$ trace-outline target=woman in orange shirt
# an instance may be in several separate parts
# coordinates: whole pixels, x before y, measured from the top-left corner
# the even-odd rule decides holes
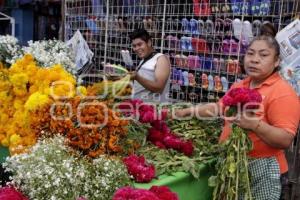
[[[261,35],[254,39],[248,47],[244,60],[244,68],[248,77],[238,83],[233,84],[231,88],[243,87],[257,90],[262,96],[262,109],[250,118],[245,115],[239,115],[226,121],[220,138],[220,142],[226,140],[230,133],[230,123],[233,123],[245,129],[250,130],[249,136],[253,144],[253,150],[249,152],[249,156],[255,158],[254,164],[248,164],[252,175],[252,183],[251,188],[254,198],[259,200],[268,199],[280,200],[281,187],[280,176],[288,171],[287,162],[284,153],[284,149],[288,148],[292,142],[297,130],[300,118],[300,105],[299,100],[295,92],[289,84],[281,78],[278,72],[280,60],[280,48],[272,33],[268,32]],[[212,103],[179,110],[174,113],[177,118],[190,116],[213,117],[221,114],[224,110],[221,101],[218,103]],[[255,174],[263,174],[263,177],[255,177]]]

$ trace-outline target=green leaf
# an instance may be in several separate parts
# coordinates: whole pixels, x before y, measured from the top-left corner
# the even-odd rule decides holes
[[[212,176],[210,177],[209,177],[208,181],[208,185],[211,187],[215,187],[217,184],[218,180],[217,176]]]
[[[236,164],[234,163],[230,163],[229,167],[229,171],[231,174],[235,172],[236,170]]]

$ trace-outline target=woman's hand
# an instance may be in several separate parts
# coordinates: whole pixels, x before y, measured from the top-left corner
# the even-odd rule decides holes
[[[258,126],[260,122],[261,118],[258,116],[253,112],[243,112],[239,113],[235,116],[234,117],[230,117],[226,118],[226,120],[237,125],[238,126],[244,129],[255,131]]]

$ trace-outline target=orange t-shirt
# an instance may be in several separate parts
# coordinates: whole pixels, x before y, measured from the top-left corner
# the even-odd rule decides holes
[[[278,73],[274,73],[261,84],[255,88],[262,96],[263,102],[262,100],[263,110],[256,115],[262,116],[262,120],[271,125],[279,128],[283,128],[291,134],[295,135],[297,130],[300,119],[300,102],[298,96],[292,88],[286,81],[282,79]],[[257,158],[270,157],[275,156],[279,164],[280,169],[281,173],[285,173],[288,169],[287,161],[285,157],[284,150],[272,147],[259,138],[254,132],[251,132],[248,134],[253,143],[253,150],[249,152],[249,156]],[[227,139],[231,131],[229,123],[225,121],[223,131],[220,137],[220,141]],[[251,79],[248,77],[240,82],[233,84],[231,88],[241,88],[239,87],[249,88],[250,83]],[[223,100],[220,100],[221,105]]]

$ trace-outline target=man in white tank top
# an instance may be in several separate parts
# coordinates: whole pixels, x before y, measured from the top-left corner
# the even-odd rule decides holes
[[[169,91],[170,83],[170,77],[171,65],[169,59],[163,54],[155,52],[152,43],[151,37],[147,31],[143,29],[138,29],[133,32],[130,37],[132,44],[133,51],[135,52],[140,59],[142,59],[135,71],[133,72],[131,77],[133,81],[133,98],[137,98],[147,102],[159,103],[163,103],[168,102]]]

